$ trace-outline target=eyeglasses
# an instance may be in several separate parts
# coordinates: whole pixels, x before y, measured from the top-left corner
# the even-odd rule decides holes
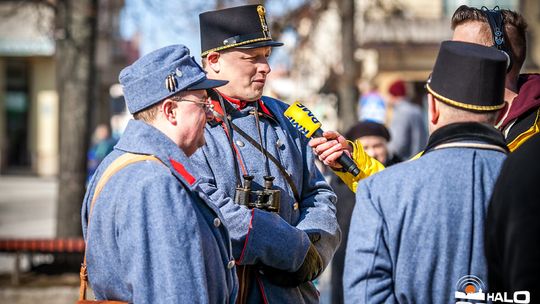
[[[214,106],[211,102],[210,98],[208,97],[201,98],[200,100],[194,100],[186,99],[179,97],[171,97],[170,99],[177,102],[191,102],[197,105],[201,108],[206,111],[210,111],[213,110]]]

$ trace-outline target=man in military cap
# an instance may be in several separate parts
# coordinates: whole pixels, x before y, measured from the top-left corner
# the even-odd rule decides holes
[[[395,165],[365,179],[358,184],[356,202],[351,221],[344,271],[344,296],[346,303],[445,303],[467,300],[458,297],[466,296],[471,290],[456,290],[456,283],[464,276],[473,275],[487,281],[486,260],[484,254],[484,222],[490,196],[503,161],[508,151],[503,135],[494,126],[498,113],[504,106],[504,82],[506,66],[506,57],[496,49],[470,43],[454,41],[444,41],[441,46],[432,74],[427,83],[430,138],[423,155],[417,159]]]
[[[234,303],[238,287],[229,235],[218,209],[200,189],[189,165],[188,157],[204,144],[204,127],[207,119],[212,119],[211,107],[205,90],[224,85],[226,81],[208,79],[184,45],[173,45],[152,52],[121,71],[119,80],[123,87],[127,108],[133,116],[119,142],[98,168],[88,187],[82,210],[83,230],[87,245],[86,260],[89,280],[97,298],[119,300],[131,303]],[[86,264],[81,271],[85,277]]]
[[[313,156],[307,145],[307,139],[296,130],[282,114],[289,105],[278,100],[262,96],[267,77],[271,70],[268,61],[272,48],[283,44],[272,40],[263,5],[249,5],[202,13],[200,17],[202,56],[203,65],[211,78],[229,80],[228,84],[212,92],[210,96],[215,107],[215,119],[206,126],[206,145],[191,158],[197,175],[207,179],[201,186],[218,204],[230,230],[240,283],[238,303],[318,303],[318,293],[312,282],[330,261],[340,240],[340,233],[335,214],[335,195],[315,166]]]

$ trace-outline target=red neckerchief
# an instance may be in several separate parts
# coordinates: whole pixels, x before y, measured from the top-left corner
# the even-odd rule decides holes
[[[249,102],[236,99],[229,97],[221,93],[219,93],[221,96],[231,103],[237,106],[237,109],[242,109],[246,107]],[[214,106],[214,111],[216,112],[223,117],[224,115],[224,111],[221,106],[219,100],[216,100],[212,99],[211,102]],[[273,118],[275,118],[274,117],[270,111],[261,99],[260,98],[257,102],[259,103],[259,109],[265,114]],[[217,116],[214,117],[217,122],[221,122],[221,119]]]
[[[232,104],[235,105],[238,110],[242,110],[243,109],[247,106],[249,102],[238,99],[233,98],[226,95],[222,93],[219,93],[221,96]]]

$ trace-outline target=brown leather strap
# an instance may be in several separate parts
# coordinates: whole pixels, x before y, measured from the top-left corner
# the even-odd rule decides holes
[[[235,304],[246,304],[248,300],[249,291],[251,284],[255,279],[254,272],[255,271],[254,266],[250,265],[238,265],[236,266],[239,288],[237,298]]]
[[[232,129],[237,132],[243,137],[251,144],[257,149],[268,156],[268,159],[274,163],[286,180],[290,187],[297,204],[301,201],[300,198],[300,194],[291,176],[283,166],[278,159],[277,159],[269,152],[265,149],[254,139],[232,122],[231,117],[226,117],[217,111],[213,111],[214,115],[226,123],[228,129]],[[226,134],[229,139],[232,149],[234,149],[234,145],[232,143],[232,135],[225,129]],[[219,97],[223,108],[229,103],[224,103],[220,95]],[[238,167],[236,169],[237,175],[238,175]],[[237,177],[237,183],[239,180],[239,175]]]
[[[152,161],[156,161],[164,165],[159,158],[152,155],[146,155],[129,153],[125,153],[113,161],[107,168],[100,178],[95,189],[92,199],[89,212],[87,224],[87,233],[85,245],[85,250],[83,262],[80,269],[80,278],[79,303],[86,300],[86,293],[88,282],[88,277],[86,261],[86,256],[88,241],[90,233],[89,226],[94,205],[98,197],[108,180],[117,172],[130,164],[137,162],[149,160]],[[117,303],[123,303],[122,301]]]

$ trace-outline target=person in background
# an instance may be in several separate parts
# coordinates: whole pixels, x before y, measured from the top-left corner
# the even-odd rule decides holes
[[[342,241],[332,260],[331,272],[332,298],[331,303],[339,304],[344,302],[343,295],[343,275],[344,261],[351,216],[355,203],[355,195],[340,178],[335,175],[331,177],[331,185],[336,193],[338,199],[337,204],[337,219],[343,234]],[[358,123],[348,130],[345,137],[358,142],[369,156],[374,158],[387,167],[402,161],[398,158],[388,152],[387,145],[390,139],[390,135],[385,126],[379,123],[368,121],[363,121]]]
[[[272,48],[283,44],[272,39],[266,19],[265,8],[261,5],[247,5],[200,13],[202,62],[209,77],[230,81],[225,85],[209,93],[216,111],[215,118],[207,124],[205,134],[207,144],[192,157],[192,165],[198,169],[195,173],[204,179],[201,186],[216,202],[223,214],[230,231],[240,284],[238,303],[319,303],[319,294],[312,281],[319,276],[331,259],[340,241],[341,236],[335,213],[335,195],[315,165],[313,155],[307,145],[308,140],[282,115],[289,104],[262,95],[270,69],[268,61]],[[279,204],[274,200],[268,201],[270,192],[279,196]]]
[[[358,182],[363,179],[384,169],[384,165],[375,158],[370,156],[363,148],[361,143],[358,140],[354,142],[349,141],[339,133],[334,131],[327,131],[323,133],[323,137],[313,138],[310,140],[309,144],[322,163],[330,167],[338,177],[344,181],[351,191],[356,192]],[[392,113],[391,125],[390,132],[392,139],[388,145],[389,154],[394,155],[400,159],[407,159],[415,153],[420,152],[424,147],[427,135],[423,120],[423,116],[419,106],[414,105],[404,98],[406,94],[405,84],[401,81],[396,81],[389,87],[389,92],[392,96],[389,100],[388,104]],[[348,154],[354,161],[360,169],[360,173],[356,176],[342,171],[342,166],[336,161],[344,153]]]
[[[496,8],[492,10],[476,8],[462,5],[453,14],[451,24],[453,31],[453,40],[475,43],[496,48],[504,52],[510,59],[505,82],[505,100],[508,105],[498,119],[497,126],[504,134],[510,151],[514,150],[535,134],[540,133],[540,74],[519,74],[526,58],[527,44],[526,38],[527,24],[523,16],[516,12],[509,10]],[[497,27],[503,30],[496,32]],[[496,38],[495,33],[501,33]]]
[[[378,91],[377,86],[366,81],[360,83],[359,87],[362,94],[359,100],[358,105],[358,117],[360,121],[365,121],[363,120],[371,121],[383,124],[386,122],[387,111],[386,110],[386,104],[384,100]]]
[[[430,137],[424,153],[419,158],[395,165],[360,181],[356,194],[356,204],[352,215],[345,261],[344,292],[346,303],[445,303],[461,301],[470,290],[455,289],[457,282],[465,276],[472,275],[486,279],[487,268],[483,245],[485,217],[489,201],[497,176],[508,151],[503,135],[493,126],[504,104],[504,82],[506,66],[506,57],[496,49],[470,43],[454,41],[444,41],[441,45],[431,76],[427,82]]]
[[[390,152],[388,148],[388,144],[391,140],[391,136],[387,128],[382,124],[370,121],[361,121],[355,125],[345,134],[345,138],[349,138],[353,141],[358,141],[369,156],[374,158],[386,167],[402,161],[402,159]]]
[[[87,154],[87,183],[89,182],[95,171],[101,162],[109,153],[113,151],[114,146],[118,140],[110,136],[109,128],[104,124],[100,124],[95,128],[92,138],[92,144]]]
[[[540,188],[538,184],[540,177],[540,163],[538,159],[540,155],[540,135],[536,134],[508,156],[502,168],[493,193],[487,215],[485,249],[488,267],[489,292],[506,292],[510,294],[517,291],[530,291],[530,303],[536,303],[540,297],[540,203]]]
[[[388,147],[390,151],[402,159],[408,159],[418,153],[424,148],[427,141],[427,131],[421,107],[411,102],[407,97],[407,90],[405,84],[402,80],[397,80],[390,85],[388,91],[389,95],[388,104],[391,113],[389,121],[389,127],[392,138]]]
[[[98,300],[116,300],[133,303],[235,303],[238,285],[229,234],[219,210],[201,190],[187,159],[205,143],[204,128],[207,119],[212,119],[211,107],[205,90],[224,85],[225,81],[209,80],[184,45],[171,45],[157,50],[139,59],[121,71],[119,80],[123,88],[128,111],[134,116],[113,151],[103,160],[89,184],[82,208],[83,233],[87,244],[85,264],[81,271],[81,278],[87,277]]]

